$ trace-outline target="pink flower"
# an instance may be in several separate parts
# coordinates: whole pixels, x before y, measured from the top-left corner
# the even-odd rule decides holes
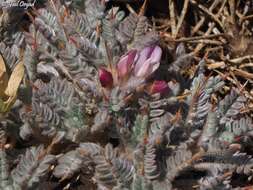
[[[134,64],[138,56],[137,55],[137,50],[132,50],[130,51],[125,55],[121,57],[117,65],[117,71],[120,78],[122,78],[128,75],[132,69],[133,68],[133,64]]]
[[[162,94],[167,92],[169,89],[168,84],[164,81],[154,81],[151,87],[150,92],[151,94],[160,93]]]
[[[108,87],[112,87],[113,83],[113,78],[111,72],[110,72],[103,68],[102,68],[100,69],[99,70],[99,81],[100,79],[101,86],[106,88]]]
[[[161,58],[162,52],[161,48],[158,46],[154,46],[152,47],[147,47],[143,49],[140,53],[139,59],[138,60],[134,68],[134,75],[138,77],[144,77],[148,76],[154,72],[159,67]]]

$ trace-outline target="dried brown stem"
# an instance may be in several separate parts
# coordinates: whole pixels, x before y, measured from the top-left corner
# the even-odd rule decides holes
[[[219,74],[222,78],[224,78],[229,81],[233,83],[235,85],[237,85],[236,81],[230,77],[223,73],[215,69],[214,70],[215,72]]]
[[[170,13],[171,27],[172,37],[175,38],[176,36],[176,17],[175,13],[174,0],[169,0],[169,9]]]
[[[228,1],[229,5],[231,14],[231,17],[232,23],[235,23],[235,0],[230,0]]]
[[[218,19],[217,15],[215,15],[211,12],[205,7],[203,5],[199,4],[194,0],[191,0],[191,2],[195,5],[201,10],[212,18],[224,31],[224,27],[220,20]]]
[[[184,38],[176,39],[171,39],[169,35],[166,33],[165,32],[164,36],[169,38],[167,39],[168,41],[183,42],[192,41],[211,38],[222,37],[226,35],[224,34],[213,34],[202,36],[197,36]]]
[[[243,77],[247,79],[253,79],[253,74],[248,72],[234,67],[230,67],[231,71],[233,71],[233,72],[235,75]]]
[[[192,30],[192,35],[193,35],[199,31],[200,27],[204,24],[205,20],[205,17],[202,16],[200,20],[194,27]]]
[[[194,52],[190,53],[194,55],[195,55],[203,48],[204,44],[203,43],[199,43],[201,44],[198,44],[196,48],[195,47]],[[215,25],[213,22],[209,27],[205,34],[203,35],[206,36],[210,35],[210,34],[213,29]]]
[[[185,0],[184,3],[182,11],[177,24],[175,33],[175,37],[176,37],[179,31],[180,27],[181,27],[185,17],[187,10],[188,10],[189,0]]]
[[[126,4],[126,6],[130,13],[135,14],[133,15],[138,15],[132,7],[128,4]]]
[[[204,23],[206,18],[203,16],[202,16],[200,20],[195,26],[192,31],[192,35],[193,35],[198,32],[200,28]],[[212,12],[214,8],[216,8],[220,1],[221,0],[215,0],[212,4],[209,9],[210,12]]]
[[[145,13],[147,6],[147,1],[149,0],[144,0],[144,2],[139,12],[138,16],[143,16]]]
[[[242,17],[241,22],[242,20],[242,22],[246,20],[253,19],[253,15],[250,15]]]
[[[199,40],[191,41],[187,42],[190,43],[199,43],[206,44],[215,45],[219,46],[224,44],[225,43],[216,40],[202,39]]]

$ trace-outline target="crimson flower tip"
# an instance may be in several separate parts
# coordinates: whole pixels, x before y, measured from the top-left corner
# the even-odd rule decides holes
[[[113,83],[113,78],[111,72],[110,72],[103,68],[100,68],[99,71],[99,78],[101,85],[101,86],[106,88],[108,87],[112,87]]]
[[[151,87],[151,91],[150,89],[151,94],[160,93],[166,93],[169,89],[168,85],[166,81],[154,81]]]

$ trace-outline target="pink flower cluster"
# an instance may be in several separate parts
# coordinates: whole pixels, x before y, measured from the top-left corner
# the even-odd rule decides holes
[[[107,88],[112,88],[115,84],[120,83],[127,81],[127,79],[132,78],[132,80],[145,79],[149,77],[152,73],[158,69],[160,62],[162,54],[162,49],[158,46],[152,46],[144,48],[140,51],[135,50],[131,50],[127,53],[121,57],[114,70],[113,69],[109,71],[104,68],[99,69],[99,79],[102,87]],[[164,93],[168,88],[168,84],[164,81],[155,81],[151,86],[150,93]],[[113,71],[116,70],[116,72]]]

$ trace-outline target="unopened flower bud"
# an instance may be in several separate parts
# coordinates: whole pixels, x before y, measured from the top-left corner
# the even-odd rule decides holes
[[[158,46],[154,46],[152,47],[147,47],[143,49],[140,53],[140,56],[135,66],[134,71],[135,76],[140,77],[145,77],[151,74],[156,70],[157,70],[160,64],[161,57],[162,55],[162,51],[160,47]]]
[[[110,72],[103,68],[102,68],[100,69],[99,70],[99,81],[100,79],[101,86],[106,88],[108,87],[112,87],[113,83],[113,78],[111,72]]]
[[[123,78],[124,77],[128,75],[132,69],[133,65],[136,60],[137,56],[137,52],[136,50],[132,50],[130,51],[125,55],[121,57],[117,65],[117,69],[119,77]]]
[[[151,91],[150,89],[151,94],[159,93],[163,94],[161,93],[166,93],[169,89],[168,84],[164,81],[154,81],[151,87]]]

